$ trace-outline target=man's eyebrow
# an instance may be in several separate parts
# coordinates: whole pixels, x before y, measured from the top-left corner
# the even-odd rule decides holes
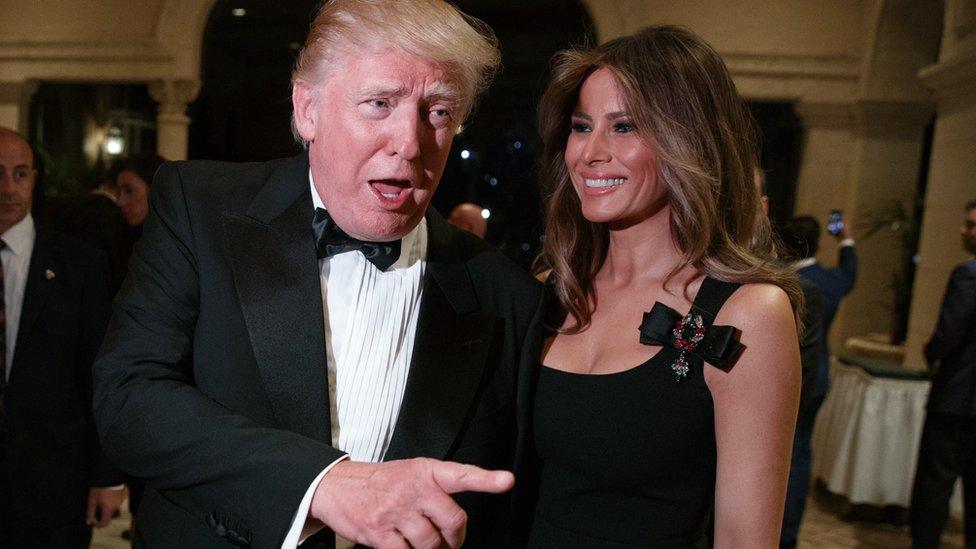
[[[442,82],[435,82],[427,92],[424,97],[428,103],[436,101],[455,103],[459,100],[457,92],[454,88],[449,85]]]
[[[357,89],[355,93],[359,96],[365,96],[369,97],[373,96],[392,97],[401,97],[409,94],[409,91],[406,86],[391,84],[375,84]]]
[[[358,97],[402,97],[410,95],[410,90],[407,86],[392,84],[378,84],[359,88],[356,93]],[[446,84],[437,83],[432,86],[424,96],[425,101],[445,101],[454,102],[458,101],[457,94],[453,88]]]

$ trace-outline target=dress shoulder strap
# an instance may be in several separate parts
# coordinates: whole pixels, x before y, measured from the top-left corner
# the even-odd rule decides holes
[[[707,325],[712,325],[720,309],[736,290],[743,285],[742,283],[721,281],[706,275],[703,281],[696,297],[692,305],[692,309],[703,316]]]

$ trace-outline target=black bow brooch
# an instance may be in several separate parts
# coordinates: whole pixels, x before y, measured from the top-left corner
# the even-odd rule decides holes
[[[706,323],[705,318],[712,316],[693,307],[687,315],[683,316],[664,304],[656,302],[650,311],[644,313],[640,328],[640,344],[670,346],[676,349],[679,355],[671,367],[677,382],[687,378],[689,370],[688,354],[692,354],[721,369],[727,369],[735,360],[745,347],[735,338],[738,331],[734,326],[717,326]]]

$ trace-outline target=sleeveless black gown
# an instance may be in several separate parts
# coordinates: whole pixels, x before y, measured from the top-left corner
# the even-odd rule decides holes
[[[619,373],[600,375],[574,374],[542,366],[534,404],[534,439],[541,469],[536,507],[529,540],[529,548],[557,548],[706,547],[713,504],[716,469],[716,449],[712,398],[703,378],[704,360],[694,355],[687,355],[690,368],[686,378],[677,381],[672,366],[680,352],[668,344],[646,362]],[[693,306],[711,321],[738,285],[705,278]]]

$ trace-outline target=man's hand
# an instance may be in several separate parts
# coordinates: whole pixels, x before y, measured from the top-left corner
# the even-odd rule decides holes
[[[384,463],[341,462],[325,475],[315,491],[309,513],[311,517],[323,522],[340,535],[355,542],[378,548],[411,548],[460,547],[465,537],[467,516],[448,494],[470,491],[501,493],[511,489],[515,477],[508,471],[489,471],[474,466],[423,458]]]
[[[848,228],[853,223],[849,215],[848,215],[841,226],[840,230],[837,234],[833,235],[837,242],[841,242],[851,237]]]
[[[125,496],[125,489],[104,488],[92,487],[89,492],[86,516],[86,525],[93,526],[100,528],[105,527],[109,522],[115,513],[120,507]]]

